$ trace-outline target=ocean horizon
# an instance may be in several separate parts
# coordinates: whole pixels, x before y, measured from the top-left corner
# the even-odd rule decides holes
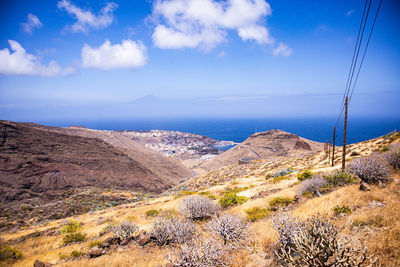
[[[145,119],[133,118],[131,119],[96,119],[78,120],[38,121],[33,122],[49,126],[66,127],[75,125],[100,130],[114,130],[118,131],[127,130],[159,130],[178,131],[192,133],[207,136],[218,140],[231,141],[239,143],[242,142],[252,134],[273,129],[278,129],[289,132],[314,141],[323,142],[332,139],[333,129],[336,120],[333,118],[164,118],[147,118]],[[400,118],[349,118],[348,123],[348,131],[347,144],[355,143],[379,137],[395,130],[400,129]],[[336,145],[342,145],[343,141],[343,126],[340,122],[337,129]]]

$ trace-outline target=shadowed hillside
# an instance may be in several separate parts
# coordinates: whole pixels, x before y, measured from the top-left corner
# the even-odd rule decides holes
[[[114,140],[115,146],[94,137],[104,137],[96,134],[87,134],[89,137],[83,137],[85,129],[73,131],[35,125],[2,121],[0,125],[1,129],[0,172],[0,179],[1,201],[5,203],[40,195],[44,198],[60,195],[64,189],[91,186],[102,188],[116,188],[152,192],[160,192],[176,184],[181,180],[190,176],[190,172],[182,166],[153,152],[147,153],[146,148],[142,149],[139,145],[135,146],[131,143],[124,145],[122,140]],[[71,135],[78,134],[82,136]]]

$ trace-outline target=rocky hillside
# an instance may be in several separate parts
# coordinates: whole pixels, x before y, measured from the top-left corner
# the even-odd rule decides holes
[[[252,266],[279,266],[279,260],[275,254],[281,246],[278,231],[273,226],[277,218],[302,230],[309,225],[317,225],[317,235],[324,235],[324,230],[329,230],[329,238],[345,237],[327,248],[322,241],[317,248],[330,249],[349,240],[346,246],[346,255],[355,260],[367,256],[379,266],[399,266],[400,262],[400,178],[398,166],[392,160],[390,168],[382,159],[399,159],[399,147],[400,133],[394,133],[371,140],[350,145],[346,156],[349,166],[351,161],[383,156],[379,161],[386,167],[384,184],[371,184],[360,190],[360,177],[350,172],[340,173],[342,151],[338,149],[334,166],[330,166],[325,151],[290,157],[281,156],[274,160],[264,159],[251,160],[246,164],[232,164],[211,172],[203,177],[194,177],[174,188],[152,198],[144,198],[133,203],[124,204],[62,219],[33,223],[0,232],[0,252],[7,256],[0,264],[19,266],[32,266],[38,260],[54,266],[183,266],[170,264],[176,260],[197,260],[193,256],[209,257],[212,262],[204,266],[222,266],[214,263],[219,259],[224,265],[233,267]],[[246,234],[239,244],[230,239],[224,243],[221,236],[213,230],[218,223],[218,218],[228,218],[227,225],[235,225],[229,231],[243,230]],[[212,212],[218,206],[220,216],[201,220],[188,216],[187,201],[192,197],[201,198],[203,202],[195,202],[194,210],[204,202],[210,207],[201,211]],[[87,196],[82,196],[84,203],[88,203],[87,199],[101,196],[88,192]],[[285,213],[304,222],[308,219],[307,224],[290,221]],[[173,239],[178,232],[184,240]],[[348,266],[365,266],[350,263]],[[297,231],[287,231],[290,236]],[[374,172],[374,168],[363,165]]]
[[[282,156],[288,157],[311,154],[322,150],[324,145],[321,143],[305,139],[297,135],[280,130],[268,130],[270,131],[256,133],[252,135],[247,139],[238,145],[216,157],[198,166],[199,171],[203,170],[210,171],[216,170],[224,166],[234,164],[241,160],[274,158]]]
[[[172,160],[163,157],[154,152],[128,141],[124,142],[120,139],[113,139],[105,143],[106,136],[94,134],[85,129],[72,130],[20,123],[1,121],[0,126],[1,137],[0,150],[0,187],[1,203],[5,203],[40,196],[46,199],[59,195],[67,189],[91,186],[102,188],[130,189],[134,191],[149,192],[162,192],[191,175],[190,171]]]

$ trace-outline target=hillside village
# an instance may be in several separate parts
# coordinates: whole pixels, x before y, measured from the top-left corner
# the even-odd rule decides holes
[[[349,166],[353,160],[390,155],[398,162],[385,169],[382,180],[365,182],[360,191],[360,179],[357,175],[339,172],[341,165],[341,148],[337,148],[337,156],[334,166],[329,165],[327,152],[323,150],[303,155],[278,156],[274,159],[255,159],[246,164],[233,163],[181,183],[159,195],[153,194],[134,202],[57,220],[50,220],[1,232],[4,252],[7,248],[14,257],[0,263],[17,266],[52,266],[110,266],[111,262],[113,266],[274,266],[289,264],[291,260],[287,250],[282,249],[284,233],[276,226],[283,222],[286,227],[302,227],[304,221],[317,223],[324,232],[317,232],[329,241],[336,250],[345,249],[346,263],[338,266],[398,266],[400,262],[399,248],[400,244],[400,178],[398,167],[400,134],[396,132],[384,136],[348,146],[346,158]],[[224,220],[225,224],[234,226],[223,231],[233,231],[233,237],[224,236],[218,227]],[[322,263],[304,263],[293,266],[329,266]],[[206,205],[206,212],[196,211],[199,205]],[[109,195],[115,192],[111,191],[99,194]],[[334,257],[328,259],[334,263]],[[383,166],[390,166],[383,161]]]

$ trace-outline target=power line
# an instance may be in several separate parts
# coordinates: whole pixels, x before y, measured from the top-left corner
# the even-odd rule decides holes
[[[353,87],[351,91],[349,101],[353,98],[352,97],[356,84],[358,80],[362,65],[364,61],[367,49],[368,49],[369,43],[374,29],[379,12],[382,4],[382,0],[380,0],[380,1],[374,20],[371,29],[364,51],[356,77],[354,82]]]
[[[351,64],[349,71],[345,88],[345,91],[343,95],[341,106],[339,110],[339,115],[335,126],[337,126],[340,119],[342,115],[344,106],[347,89],[349,83],[350,77],[351,72],[353,67],[356,54],[357,47],[360,40],[360,35],[361,31],[365,16],[365,12],[367,7],[368,0],[366,0],[365,3],[361,21],[360,24],[357,37],[356,43],[355,45],[353,54]]]

